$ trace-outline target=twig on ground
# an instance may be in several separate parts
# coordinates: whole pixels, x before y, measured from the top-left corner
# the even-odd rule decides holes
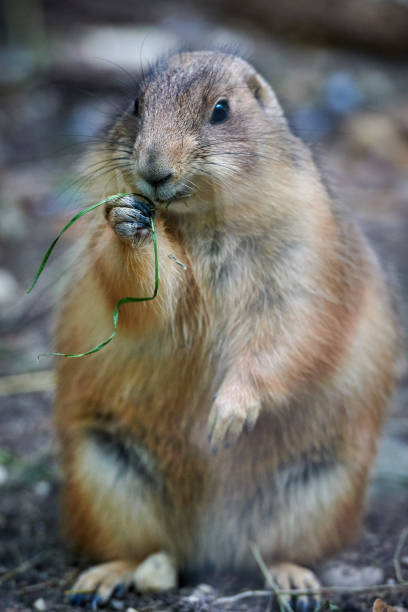
[[[0,377],[0,396],[6,396],[23,393],[29,393],[43,391],[49,391],[55,389],[55,375],[53,370],[43,370],[43,371],[18,374]]]
[[[61,581],[55,577],[42,582],[25,586],[20,589],[21,593],[25,593],[24,594],[37,591],[43,591],[46,589],[54,587],[59,587]]]
[[[263,559],[259,550],[255,543],[251,542],[250,541],[249,545],[254,558],[264,577],[266,582],[276,596],[280,610],[283,612],[286,610],[288,612],[293,612],[293,610],[289,603],[289,599],[286,593],[280,590],[278,585],[273,578]]]
[[[327,586],[317,589],[304,590],[300,589],[283,590],[277,589],[276,591],[266,590],[244,591],[236,595],[219,598],[215,600],[217,604],[220,603],[227,603],[251,597],[266,597],[272,594],[295,596],[308,595],[326,595],[332,593],[339,593],[374,594],[378,592],[401,592],[408,589],[408,582],[394,584],[382,584],[358,587],[345,587]]]
[[[215,599],[213,603],[219,605],[225,604],[234,603],[243,599],[251,598],[256,597],[269,597],[273,594],[271,590],[249,590],[230,596],[226,596]]]
[[[348,586],[325,586],[318,589],[311,589],[307,590],[299,589],[283,590],[276,586],[272,587],[273,592],[277,597],[281,596],[322,595],[326,595],[332,593],[352,593],[356,594],[384,592],[390,592],[394,593],[401,592],[408,589],[408,581],[402,581],[396,584],[381,584],[366,586],[358,586],[354,587]],[[267,582],[270,584],[268,577],[270,573],[261,556],[258,549],[254,544],[250,544],[251,551]],[[404,542],[408,535],[408,527],[403,530],[400,537],[398,549],[398,555],[402,547]],[[259,594],[262,592],[255,592]]]
[[[395,551],[393,562],[394,567],[396,576],[399,583],[404,583],[404,578],[402,574],[401,566],[400,561],[400,557],[402,549],[408,536],[408,527],[406,527],[401,531]]]
[[[33,567],[37,562],[46,558],[52,554],[55,551],[51,550],[45,550],[47,551],[42,551],[35,555],[30,559],[24,561],[16,567],[0,575],[0,585],[11,579],[17,575],[25,572],[29,569]]]

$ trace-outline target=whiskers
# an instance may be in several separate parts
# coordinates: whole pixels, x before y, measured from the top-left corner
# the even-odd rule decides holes
[[[103,192],[107,188],[112,179],[117,178],[119,173],[125,177],[131,173],[132,169],[132,165],[130,156],[124,152],[125,154],[119,150],[116,154],[108,155],[108,152],[100,153],[95,155],[95,151],[86,157],[91,160],[83,167],[79,175],[73,180],[71,180],[61,192],[60,195],[69,192],[74,199],[78,199],[81,192],[92,192],[92,188],[101,185]]]
[[[210,160],[203,158],[196,158],[191,164],[197,175],[201,177],[207,184],[211,184],[213,186],[217,185],[221,187],[225,187],[225,181],[240,175],[240,167],[218,161]]]
[[[259,163],[263,164],[277,158],[277,152],[263,146],[261,152],[259,145],[260,136],[254,133],[246,139],[230,137],[226,140],[214,138],[204,143],[196,145],[181,175],[171,188],[173,195],[169,193],[168,201],[190,197],[194,195],[207,197],[209,189],[226,190],[232,181],[244,181],[247,173]],[[134,183],[134,139],[119,130],[88,139],[89,152],[86,156],[80,176],[70,184],[69,189],[75,188],[79,192],[83,190],[91,190],[95,185],[101,191],[116,189],[124,185],[130,188]],[[203,189],[203,195],[199,192]]]
[[[195,191],[197,191],[198,187],[196,183],[192,180],[184,177],[181,181],[180,184],[184,191],[183,193],[183,197],[191,197]]]

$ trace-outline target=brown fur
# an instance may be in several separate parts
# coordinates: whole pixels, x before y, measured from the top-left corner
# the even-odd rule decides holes
[[[57,423],[63,454],[65,525],[71,541],[81,552],[97,560],[134,559],[137,563],[153,552],[164,549],[174,555],[179,568],[196,569],[204,566],[250,568],[254,563],[247,543],[255,541],[267,562],[313,563],[348,543],[358,525],[366,483],[393,380],[396,328],[382,273],[371,250],[356,227],[331,200],[323,186],[310,155],[301,142],[290,133],[272,90],[251,66],[235,56],[211,53],[186,53],[173,57],[140,80],[139,117],[133,117],[130,109],[115,123],[99,150],[88,161],[110,171],[94,183],[90,196],[96,200],[119,191],[141,191],[156,200],[160,287],[156,300],[121,307],[118,337],[99,353],[80,359],[63,359],[58,362]],[[92,346],[111,334],[113,306],[120,297],[150,295],[153,289],[154,261],[151,239],[121,240],[100,213],[89,226],[80,266],[68,288],[59,317],[57,351],[78,352]],[[150,164],[175,171],[169,187],[177,197],[167,207],[159,202],[170,198],[168,190],[153,194],[138,172]],[[230,100],[230,118],[219,126],[208,123],[213,106],[220,98]],[[167,256],[172,253],[188,267],[185,272]]]

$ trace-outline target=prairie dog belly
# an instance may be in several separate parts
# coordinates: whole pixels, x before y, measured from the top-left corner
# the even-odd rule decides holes
[[[75,430],[70,470],[91,521],[105,534],[107,545],[93,555],[100,559],[131,557],[141,559],[158,550],[168,550],[176,557],[179,567],[193,571],[209,565],[219,569],[229,567],[245,569],[255,567],[248,543],[256,542],[268,563],[284,560],[311,563],[320,555],[336,549],[353,535],[353,523],[363,499],[355,483],[366,477],[352,454],[348,462],[341,459],[346,432],[364,432],[364,425],[352,425],[352,411],[343,409],[343,392],[332,389],[320,395],[317,386],[311,386],[310,396],[294,399],[282,408],[265,405],[253,430],[249,435],[242,434],[231,448],[221,449],[214,455],[208,442],[208,417],[215,393],[222,382],[227,365],[216,350],[229,340],[224,336],[199,338],[189,344],[175,340],[170,328],[162,326],[150,333],[120,331],[114,343],[88,360],[65,361],[59,367],[72,370],[65,378],[70,381],[69,405],[61,385],[57,406],[62,437]]]

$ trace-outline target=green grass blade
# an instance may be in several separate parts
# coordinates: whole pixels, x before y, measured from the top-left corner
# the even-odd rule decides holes
[[[122,193],[120,194],[116,194],[107,198],[83,210],[73,217],[59,233],[48,249],[39,267],[32,283],[26,293],[30,293],[36,284],[55,246],[59,239],[72,224],[85,214],[106,203],[114,199],[135,194],[127,193]]]
[[[154,218],[152,215],[151,222],[151,227],[155,261],[154,290],[152,296],[142,297],[123,297],[116,303],[113,313],[113,332],[109,337],[94,347],[82,353],[73,353],[69,354],[56,352],[38,354],[38,361],[41,357],[48,356],[61,356],[70,358],[77,357],[81,357],[95,353],[99,351],[113,340],[117,332],[117,328],[119,316],[119,309],[122,304],[128,303],[148,301],[152,300],[157,296],[159,285],[159,273],[158,258],[157,237]],[[34,280],[27,293],[31,292],[39,278],[55,245],[64,232],[77,220],[85,214],[106,203],[115,199],[126,196],[136,196],[139,194],[129,193],[120,193],[109,197],[83,210],[72,218],[60,232],[47,251],[35,276]]]

